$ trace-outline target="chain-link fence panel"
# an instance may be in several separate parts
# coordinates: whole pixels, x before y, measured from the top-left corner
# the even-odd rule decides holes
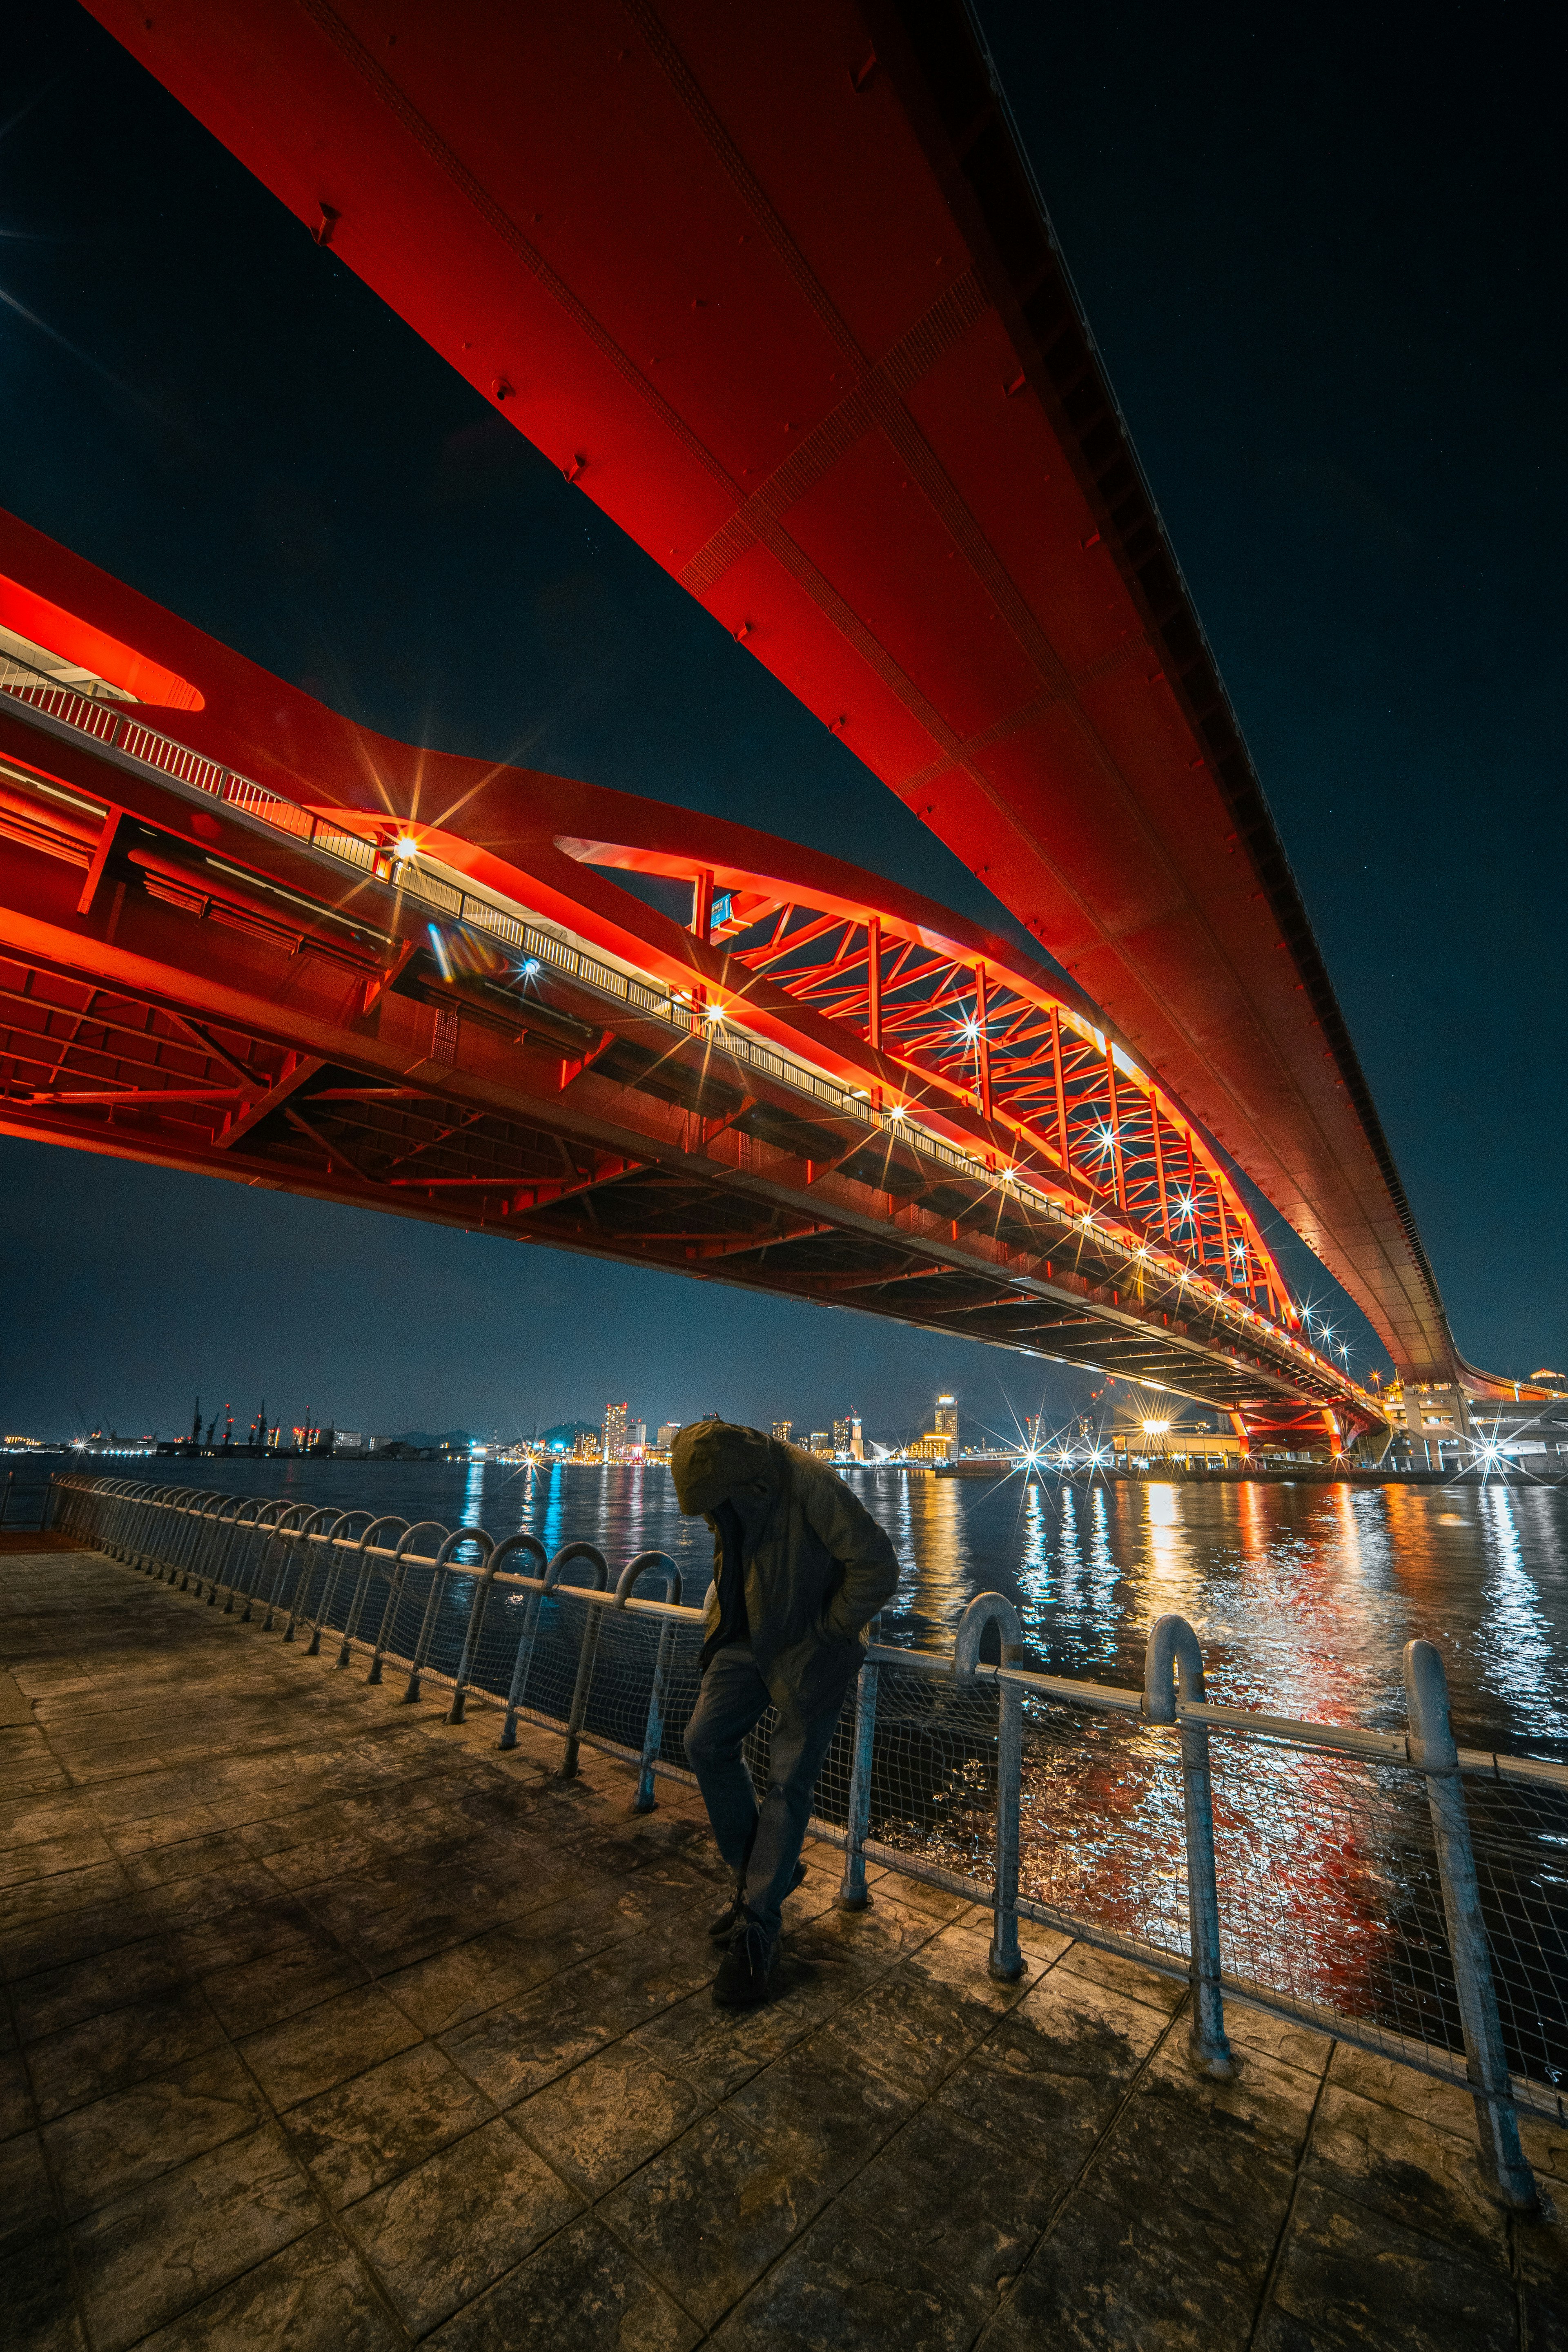
[[[1505,2051],[1511,2072],[1568,2096],[1568,1790],[1561,1786],[1469,1771],[1463,1776],[1482,1913],[1490,1952]]]

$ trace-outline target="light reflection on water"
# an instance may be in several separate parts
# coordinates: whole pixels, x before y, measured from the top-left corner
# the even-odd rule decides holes
[[[1568,1492],[1554,1490],[1249,1485],[981,1483],[868,1467],[848,1475],[895,1543],[904,1574],[880,1628],[886,1641],[941,1650],[975,1592],[998,1590],[1017,1604],[1030,1661],[1056,1674],[1137,1686],[1151,1622],[1175,1610],[1198,1631],[1213,1699],[1286,1716],[1403,1728],[1402,1644],[1423,1634],[1443,1650],[1460,1743],[1568,1758]],[[1421,1785],[1409,1771],[1217,1733],[1212,1745],[1224,1961],[1230,1972],[1452,2047],[1458,2026],[1440,1956],[1444,1937]],[[1186,1938],[1179,1767],[1169,1739],[1145,1725],[1029,1702],[1020,1864],[1026,1894],[1180,1954]],[[700,1601],[711,1570],[711,1537],[678,1514],[667,1470],[558,1465],[543,1475],[500,1465],[308,1462],[150,1463],[155,1481],[484,1526],[497,1542],[526,1529],[552,1555],[572,1540],[598,1545],[614,1575],[636,1551],[662,1549],[677,1561],[687,1601]],[[1568,1809],[1473,1779],[1467,1781],[1512,2065],[1544,2080],[1568,2074],[1568,1900],[1562,1872]],[[988,1876],[995,1696],[911,1676],[883,1676],[872,1834],[980,1877]],[[452,1584],[432,1662],[452,1668],[466,1624],[467,1588]],[[899,1747],[897,1685],[915,1688],[912,1738]],[[563,1706],[573,1660],[555,1662]],[[641,1717],[614,1730],[634,1743]]]
[[[1568,1492],[1559,1489],[1263,1485],[1098,1484],[1092,1487],[939,1478],[867,1466],[848,1475],[894,1540],[904,1574],[882,1622],[884,1638],[925,1648],[946,1646],[969,1597],[994,1589],[1017,1603],[1032,1662],[1056,1673],[1137,1685],[1148,1625],[1166,1610],[1186,1614],[1200,1634],[1215,1699],[1284,1714],[1393,1728],[1404,1725],[1401,1647],[1417,1634],[1443,1649],[1460,1741],[1568,1759]],[[485,1527],[497,1540],[526,1528],[551,1553],[574,1538],[597,1543],[615,1572],[637,1549],[663,1549],[678,1563],[688,1601],[700,1600],[711,1569],[711,1540],[702,1524],[682,1519],[664,1468],[559,1466],[542,1475],[501,1465],[219,1461],[148,1463],[145,1474],[160,1482],[356,1506]]]

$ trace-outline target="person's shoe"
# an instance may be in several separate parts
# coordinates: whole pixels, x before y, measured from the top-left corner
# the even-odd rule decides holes
[[[724,1953],[713,1987],[712,1998],[716,2006],[732,2009],[751,2009],[764,2004],[770,1997],[769,1979],[776,1952],[756,1914],[744,1906],[741,1918]]]
[[[739,1923],[746,1907],[744,1883],[738,1883],[729,1903],[710,1922],[707,1934],[716,1940],[728,1937]],[[795,1892],[806,1878],[806,1866],[803,1862],[798,1862],[788,1893]]]

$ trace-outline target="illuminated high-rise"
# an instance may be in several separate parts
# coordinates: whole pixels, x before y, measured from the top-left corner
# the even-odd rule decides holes
[[[625,1458],[627,1437],[628,1402],[608,1403],[603,1416],[601,1444],[601,1459],[606,1463],[621,1462]]]
[[[790,1419],[776,1420],[771,1425],[771,1435],[775,1440],[786,1444],[789,1442],[793,1424]]]

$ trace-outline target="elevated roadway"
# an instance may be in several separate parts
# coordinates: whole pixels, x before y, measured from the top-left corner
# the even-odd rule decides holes
[[[423,13],[374,0],[91,0],[103,24],[343,259],[808,706],[977,872],[1116,1024],[1147,1068],[1187,1104],[1363,1307],[1405,1377],[1498,1388],[1461,1361],[1388,1144],[1276,825],[964,0],[804,0],[737,11],[711,0],[584,0],[567,9],[458,0]]]
[[[1310,1343],[1297,1306],[1213,1137],[1078,988],[946,911],[842,864],[743,828],[558,778],[416,751],[347,722],[11,520],[0,519],[0,621],[45,637],[99,681],[90,693],[12,656],[0,670],[0,1130],[875,1313],[1134,1380],[1226,1412],[1249,1440],[1336,1451],[1385,1425],[1379,1401]],[[116,697],[132,677],[162,702]]]

